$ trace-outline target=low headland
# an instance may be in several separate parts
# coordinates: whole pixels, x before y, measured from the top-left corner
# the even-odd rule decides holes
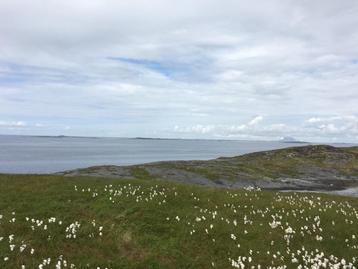
[[[358,187],[358,147],[336,147],[325,145],[309,145],[252,153],[235,157],[225,157],[204,161],[167,161],[127,166],[116,166],[112,165],[96,166],[57,173],[68,176],[93,176],[127,178],[125,179],[163,180],[217,187],[235,188],[252,187],[279,190],[339,191],[349,188]]]

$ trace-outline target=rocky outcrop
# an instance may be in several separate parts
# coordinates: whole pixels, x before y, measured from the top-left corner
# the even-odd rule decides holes
[[[253,153],[235,157],[226,157],[205,161],[170,161],[128,166],[97,166],[58,173],[70,176],[94,176],[152,180],[158,179],[185,183],[205,185],[217,187],[238,188],[252,186],[268,189],[322,190],[341,190],[358,185],[358,148],[340,148],[324,145],[317,145],[313,146],[305,146]]]

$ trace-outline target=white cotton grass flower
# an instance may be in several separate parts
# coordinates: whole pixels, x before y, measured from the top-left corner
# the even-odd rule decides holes
[[[89,186],[74,187],[80,191],[75,195],[85,195],[93,201],[97,201],[98,197],[106,198],[101,200],[114,207],[122,203],[121,199],[132,199],[132,203],[139,203],[144,206],[148,203],[160,210],[166,206],[165,202],[187,195],[192,204],[192,208],[198,214],[186,215],[181,211],[172,211],[171,217],[165,215],[162,220],[165,225],[176,225],[191,235],[190,240],[199,240],[214,247],[219,247],[223,240],[228,251],[224,253],[220,262],[215,255],[212,260],[208,260],[206,267],[225,268],[231,266],[242,269],[262,269],[267,268],[255,262],[264,259],[272,262],[268,269],[305,268],[337,268],[353,269],[357,257],[349,258],[325,253],[320,249],[321,241],[330,239],[334,242],[342,242],[342,247],[349,251],[358,250],[358,242],[352,228],[358,219],[358,210],[348,202],[320,199],[312,195],[274,193],[271,203],[258,208],[254,203],[262,198],[262,194],[251,188],[244,192],[231,190],[223,191],[227,196],[227,200],[216,204],[214,199],[200,196],[196,193],[183,193],[174,187],[165,189],[158,186],[145,187],[128,184],[106,184],[104,188]],[[41,234],[50,241],[54,242],[58,230],[65,238],[72,238],[65,244],[71,244],[83,236],[82,240],[98,240],[102,242],[101,238],[103,230],[110,239],[112,229],[108,229],[99,222],[91,218],[87,220],[83,218],[78,220],[62,221],[56,216],[33,219],[29,216],[25,218],[18,217],[15,224],[7,222],[16,216],[12,215],[6,218],[6,225],[19,225],[23,223],[34,236]],[[0,242],[6,243],[6,249],[9,253],[10,264],[13,260],[12,255],[23,253],[24,257],[31,259],[29,252],[33,255],[35,251],[31,246],[31,241],[26,241],[17,234],[4,233],[0,238]],[[56,261],[45,257],[36,267],[44,269],[49,267],[58,269],[73,268],[83,268],[85,264],[76,266],[60,256]],[[249,238],[243,235],[249,233],[257,236],[268,249],[250,249],[247,243]],[[297,246],[297,242],[303,245],[315,241],[316,249],[302,247],[296,250],[292,246]],[[345,237],[338,236],[333,226],[346,225],[347,230],[342,231]],[[327,211],[337,214],[333,220],[322,214]],[[233,256],[238,252],[243,252],[247,256]],[[106,268],[92,264],[92,268]],[[249,203],[241,203],[243,198]],[[287,244],[283,250],[280,246]],[[57,227],[63,223],[64,227]],[[239,240],[242,235],[243,241]],[[210,202],[210,207],[206,202]]]

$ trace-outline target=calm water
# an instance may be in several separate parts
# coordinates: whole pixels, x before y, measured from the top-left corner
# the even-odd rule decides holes
[[[115,138],[94,138],[52,137],[10,136],[0,136],[0,172],[21,173],[42,173],[55,172],[96,165],[112,164],[115,165],[126,165],[165,160],[173,160],[210,159],[222,156],[233,156],[258,151],[301,145],[305,144],[294,144],[278,142],[254,141],[231,141],[197,140],[159,140],[137,139]]]

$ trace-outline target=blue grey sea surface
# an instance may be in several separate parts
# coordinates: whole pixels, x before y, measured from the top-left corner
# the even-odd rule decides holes
[[[160,139],[105,138],[61,137],[17,136],[2,135],[0,138],[0,173],[49,173],[97,165],[128,165],[167,160],[202,160],[211,159],[223,156],[234,156],[252,152],[296,146],[308,145],[304,143],[290,143],[270,141],[204,140]],[[341,146],[349,146],[349,144],[338,145]]]

